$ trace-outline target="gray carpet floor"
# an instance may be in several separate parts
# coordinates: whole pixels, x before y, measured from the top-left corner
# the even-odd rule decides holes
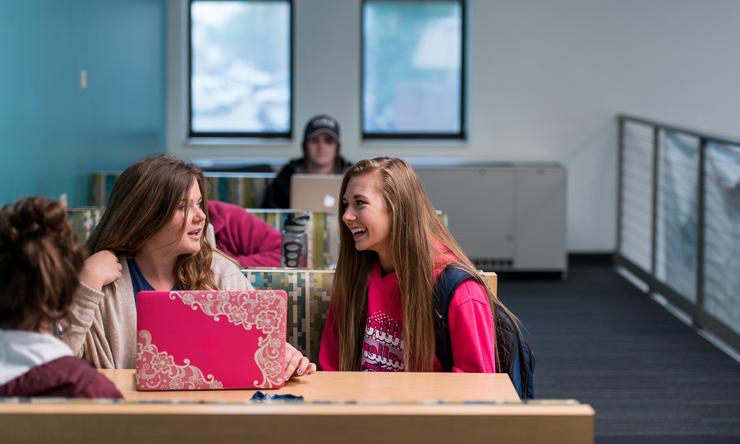
[[[538,398],[572,398],[592,405],[596,412],[596,443],[740,443],[740,364],[715,347],[618,274],[609,263],[571,265],[567,280],[500,276],[499,296],[523,321],[536,355],[535,385]]]

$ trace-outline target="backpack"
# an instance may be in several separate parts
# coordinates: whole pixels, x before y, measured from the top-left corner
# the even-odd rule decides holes
[[[496,342],[496,354],[499,360],[495,371],[508,374],[518,394],[521,399],[533,399],[535,395],[534,390],[534,376],[535,358],[532,349],[525,341],[521,332],[507,313],[501,310],[494,310],[494,318]],[[474,278],[467,272],[459,268],[447,267],[439,276],[433,289],[435,312],[435,351],[437,358],[445,371],[451,371],[453,363],[448,317],[449,305],[456,289],[463,281]]]

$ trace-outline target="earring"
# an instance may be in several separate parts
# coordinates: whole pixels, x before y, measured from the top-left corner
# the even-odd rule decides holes
[[[57,320],[55,324],[55,336],[60,339],[62,339],[63,335],[63,329],[62,324],[60,320]]]

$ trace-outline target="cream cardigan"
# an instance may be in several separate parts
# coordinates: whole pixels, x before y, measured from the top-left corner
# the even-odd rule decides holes
[[[135,368],[136,356],[136,312],[131,277],[125,256],[119,256],[119,260],[122,265],[122,277],[113,283],[114,292],[110,290],[110,286],[100,292],[81,284],[75,296],[68,319],[64,326],[63,339],[77,356],[82,356],[98,368]],[[250,290],[254,288],[233,262],[214,249],[212,267],[217,287],[222,290]]]

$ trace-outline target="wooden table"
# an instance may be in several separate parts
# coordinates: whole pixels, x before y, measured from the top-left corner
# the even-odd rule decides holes
[[[351,400],[374,401],[417,402],[430,400],[461,401],[471,400],[508,401],[518,402],[519,398],[508,376],[504,374],[423,373],[391,372],[374,373],[366,372],[318,372],[313,375],[301,378],[293,378],[282,389],[262,391],[271,394],[291,394],[303,396],[306,401],[342,401]],[[127,400],[150,400],[173,399],[188,401],[242,401],[250,399],[255,391],[249,390],[182,391],[135,391],[133,370],[101,370],[99,371],[113,381]]]
[[[7,442],[44,442],[69,443],[102,442],[106,444],[175,442],[182,443],[258,442],[277,443],[377,443],[381,441],[408,443],[506,442],[527,443],[594,443],[594,413],[590,406],[571,401],[520,403],[507,375],[420,373],[358,373],[324,372],[290,381],[284,388],[266,393],[288,393],[305,396],[304,403],[267,402],[257,403],[248,401],[253,391],[138,392],[133,388],[133,370],[106,370],[101,372],[114,381],[126,398],[125,402],[113,403],[92,401],[15,403],[0,403],[0,429]]]

